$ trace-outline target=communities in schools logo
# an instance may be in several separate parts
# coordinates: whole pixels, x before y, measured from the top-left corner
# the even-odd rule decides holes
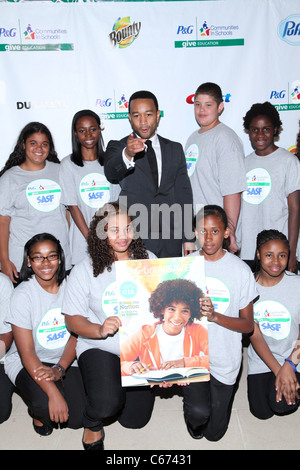
[[[283,87],[279,89],[274,89],[270,91],[269,101],[275,106],[278,111],[283,111],[300,110],[300,79],[297,79],[288,83]]]
[[[277,33],[278,31],[278,36],[284,41],[291,45],[300,45],[300,16],[299,14],[291,15],[283,20],[279,23]]]
[[[182,25],[178,25],[176,33],[178,40],[175,40],[175,48],[205,47],[244,46],[244,38],[240,38],[240,29],[239,25],[233,24],[221,24],[209,23],[205,20],[199,21],[197,17],[193,23]]]
[[[24,51],[28,52],[33,51],[74,51],[74,44],[65,40],[68,34],[67,29],[53,27],[53,25],[45,28],[40,28],[29,23],[22,25],[20,20],[18,20],[18,26],[14,27],[0,27],[0,41],[4,39],[5,43],[0,43],[0,51],[18,51],[16,52]],[[14,38],[19,38],[20,42],[16,43]]]
[[[112,95],[108,96],[101,97],[97,97],[95,103],[95,107],[101,112],[99,112],[101,119],[109,120],[122,119],[128,119],[128,105],[129,101],[127,95],[124,93],[120,93],[113,91]]]
[[[135,40],[138,36],[140,32],[141,28],[141,22],[134,22],[136,21],[131,22],[129,15],[125,17],[119,17],[114,24],[112,28],[112,32],[109,34],[109,38],[113,46],[121,49],[129,47]]]
[[[95,101],[95,106],[99,112],[99,114],[102,120],[107,120],[126,119],[128,118],[128,114],[129,96],[126,94],[128,93],[118,92],[114,90],[110,96],[97,97]],[[163,117],[164,113],[161,109],[161,117]]]

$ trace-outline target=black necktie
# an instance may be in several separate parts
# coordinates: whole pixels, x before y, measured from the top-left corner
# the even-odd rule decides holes
[[[158,187],[158,170],[156,157],[154,149],[153,149],[151,140],[147,140],[146,142],[147,148],[146,154],[148,159],[151,170],[154,183],[156,188]]]

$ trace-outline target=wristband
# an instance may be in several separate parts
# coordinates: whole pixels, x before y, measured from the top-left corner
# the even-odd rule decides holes
[[[288,362],[292,367],[295,373],[297,372],[296,366],[294,364],[288,357],[287,359],[286,357],[285,362]]]
[[[60,364],[56,364],[52,366],[52,368],[56,368],[60,371],[61,375],[61,377],[64,377],[65,375],[65,370]]]

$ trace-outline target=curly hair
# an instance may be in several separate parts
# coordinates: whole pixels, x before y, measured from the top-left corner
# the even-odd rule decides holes
[[[249,131],[252,120],[258,116],[265,116],[270,119],[273,125],[277,132],[273,134],[276,138],[282,130],[282,122],[280,118],[279,114],[276,108],[269,102],[265,102],[263,103],[259,103],[253,104],[246,114],[243,119],[244,121],[244,130]]]
[[[57,163],[61,163],[57,156],[57,152],[55,151],[53,139],[50,131],[44,124],[37,122],[30,122],[23,128],[19,135],[17,142],[13,151],[10,155],[3,168],[0,173],[0,177],[9,169],[15,166],[19,166],[26,160],[26,156],[23,144],[24,144],[29,137],[35,133],[41,133],[46,135],[49,141],[49,153],[46,160]]]
[[[189,320],[191,323],[195,319],[201,319],[199,299],[204,296],[201,290],[193,281],[182,279],[175,279],[161,282],[152,293],[149,299],[150,310],[153,314],[155,318],[163,319],[163,313],[164,309],[172,304],[182,302],[188,305],[191,311],[191,316]]]
[[[270,242],[268,241],[278,240],[282,241],[286,246],[288,250],[290,249],[289,242],[286,236],[281,232],[275,229],[270,229],[268,230],[264,230],[260,232],[257,236],[256,250],[255,254],[254,263],[254,272],[256,276],[256,279],[258,279],[259,273],[261,269],[261,265],[260,260],[257,255],[257,252],[260,252],[261,247],[266,243]]]
[[[87,242],[88,246],[88,252],[91,258],[93,267],[93,274],[95,278],[106,270],[111,271],[112,264],[116,261],[116,257],[106,234],[108,221],[110,217],[120,214],[126,214],[132,223],[132,218],[129,216],[126,208],[121,206],[118,202],[111,202],[106,204],[96,212],[90,224]],[[148,253],[142,240],[134,233],[133,239],[128,250],[129,257],[133,259],[149,259]]]

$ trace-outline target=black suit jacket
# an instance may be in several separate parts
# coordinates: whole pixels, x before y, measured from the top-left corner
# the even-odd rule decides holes
[[[141,235],[147,248],[159,257],[167,257],[182,256],[182,242],[192,239],[192,191],[190,182],[187,172],[187,167],[182,145],[162,137],[158,136],[161,149],[162,165],[160,186],[156,190],[152,177],[150,166],[144,152],[137,154],[134,159],[135,163],[134,169],[127,169],[122,157],[122,152],[126,145],[128,136],[119,141],[112,140],[108,143],[104,160],[104,169],[106,177],[111,183],[118,183],[121,188],[120,196],[127,196],[127,206],[138,222]],[[142,204],[142,211],[137,211],[138,207],[136,204]],[[185,224],[184,219],[188,220]]]

